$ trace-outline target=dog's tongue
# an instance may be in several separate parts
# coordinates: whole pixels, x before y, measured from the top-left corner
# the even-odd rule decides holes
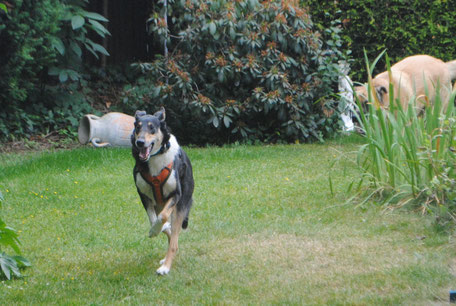
[[[147,147],[145,148],[141,148],[139,152],[139,156],[141,160],[147,160],[149,156],[151,147]]]

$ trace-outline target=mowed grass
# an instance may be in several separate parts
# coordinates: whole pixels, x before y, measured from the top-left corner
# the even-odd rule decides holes
[[[2,216],[6,223],[19,231],[23,254],[34,266],[23,271],[25,278],[0,282],[0,303],[4,305],[31,304],[248,304],[426,304],[448,301],[448,290],[456,287],[456,268],[454,236],[436,231],[431,218],[408,211],[382,212],[382,208],[371,203],[355,208],[356,203],[346,203],[348,186],[359,174],[352,161],[358,146],[355,141],[335,141],[324,144],[257,146],[237,146],[222,148],[186,148],[193,164],[196,185],[189,226],[180,236],[180,248],[170,274],[162,278],[154,273],[166,252],[167,240],[163,234],[153,239],[147,237],[149,223],[134,186],[132,175],[133,160],[128,149],[100,149],[82,148],[69,151],[0,156],[0,189],[5,197]],[[331,171],[333,194],[328,184]]]

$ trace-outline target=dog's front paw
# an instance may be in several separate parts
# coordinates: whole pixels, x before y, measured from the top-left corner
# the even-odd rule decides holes
[[[159,265],[163,265],[165,263],[166,259],[166,257],[164,258],[162,260],[161,259],[159,263],[161,264]]]
[[[159,275],[167,275],[169,273],[170,269],[167,267],[163,265],[158,269],[157,269],[156,273]]]
[[[163,225],[161,221],[162,220],[156,220],[154,224],[152,225],[150,230],[149,233],[149,237],[154,237],[158,235],[161,232]]]
[[[163,226],[161,230],[162,232],[166,232],[167,230],[171,230],[171,226],[170,222],[166,222]]]

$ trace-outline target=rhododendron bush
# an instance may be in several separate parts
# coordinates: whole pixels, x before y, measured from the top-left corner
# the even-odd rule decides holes
[[[158,56],[153,62],[137,64],[144,73],[137,83],[127,87],[125,91],[124,103],[133,109],[142,108],[154,110],[162,105],[166,106],[174,132],[187,141],[195,143],[223,143],[237,141],[289,142],[315,140],[334,133],[338,128],[337,112],[329,111],[336,108],[337,96],[338,62],[345,57],[340,50],[339,28],[334,27],[326,30],[325,36],[330,38],[323,42],[321,34],[314,29],[308,9],[297,5],[295,1],[206,1],[188,0],[180,1],[157,2],[147,25],[158,46],[166,46],[168,53]]]

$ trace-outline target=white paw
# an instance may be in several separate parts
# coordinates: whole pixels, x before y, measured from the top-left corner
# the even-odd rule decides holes
[[[169,273],[170,269],[163,265],[158,269],[157,269],[156,273],[159,275],[167,275]]]
[[[161,230],[163,232],[164,232],[171,229],[171,225],[170,222],[166,222],[163,226]]]
[[[149,237],[154,237],[158,235],[161,231],[163,225],[162,224],[161,220],[158,220],[158,218],[152,226],[149,232]]]
[[[166,260],[166,257],[161,260],[160,259],[160,263],[159,261],[160,265],[163,265]]]

